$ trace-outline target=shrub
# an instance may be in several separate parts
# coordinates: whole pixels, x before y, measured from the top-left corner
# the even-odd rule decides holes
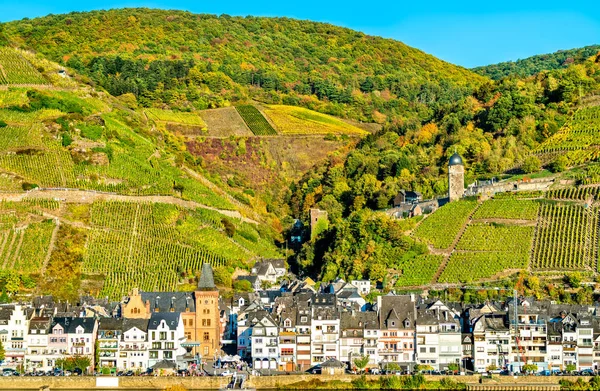
[[[7,127],[7,123],[2,120],[0,120],[0,128],[2,128]]]

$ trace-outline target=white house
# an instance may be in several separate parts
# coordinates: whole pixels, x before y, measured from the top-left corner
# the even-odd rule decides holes
[[[0,339],[5,349],[5,363],[10,364],[15,364],[23,362],[27,348],[27,337],[29,326],[29,320],[33,314],[33,310],[25,308],[18,304],[13,305],[7,305],[0,307]]]
[[[27,338],[27,351],[25,357],[25,366],[26,370],[39,370],[46,371],[53,368],[57,359],[61,357],[58,353],[52,351],[49,347],[49,337],[51,321],[50,317],[34,317],[29,323],[29,332]]]
[[[279,348],[279,331],[277,323],[266,311],[258,311],[248,315],[249,320],[252,328],[251,335],[251,349],[254,369],[278,369],[280,353]]]
[[[148,366],[151,367],[160,361],[166,360],[176,364],[177,359],[181,360],[186,351],[181,345],[185,340],[184,326],[180,312],[153,312],[148,325],[149,342],[150,346],[149,355]]]
[[[149,321],[146,319],[124,319],[122,327],[122,337],[119,343],[119,349],[118,368],[130,370],[138,370],[142,371],[148,368],[149,353],[148,330]]]

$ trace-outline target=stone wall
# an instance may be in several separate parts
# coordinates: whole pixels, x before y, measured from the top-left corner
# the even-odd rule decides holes
[[[148,389],[163,390],[168,386],[180,384],[189,390],[215,390],[226,386],[230,378],[225,377],[120,377],[119,382],[119,389],[129,389],[133,390]],[[70,390],[99,390],[103,388],[96,388],[96,377],[0,377],[0,390],[24,389],[31,390],[38,390],[43,386],[49,386],[51,391],[63,389]],[[267,376],[257,377],[251,377],[247,383],[248,387],[260,389],[273,389],[300,382],[318,379],[322,381],[338,380],[349,382],[358,377],[354,375],[329,376],[325,375],[318,376],[306,374],[306,375]],[[547,385],[558,384],[561,379],[574,381],[578,377],[532,376],[521,376],[517,377],[499,376],[492,379],[484,379],[483,384],[490,385]],[[471,384],[479,384],[481,379],[477,374],[473,376],[452,376],[457,382]],[[439,381],[442,376],[426,376],[427,380]],[[367,378],[376,379],[379,376],[367,376]],[[584,380],[589,381],[589,376]]]

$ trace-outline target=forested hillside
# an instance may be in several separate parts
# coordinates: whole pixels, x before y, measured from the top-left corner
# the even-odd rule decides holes
[[[591,45],[586,47],[567,50],[562,50],[552,53],[537,55],[528,58],[477,67],[472,69],[475,73],[498,80],[508,76],[527,77],[538,73],[542,71],[546,71],[566,68],[571,65],[581,63],[600,52],[600,45]]]
[[[11,22],[4,25],[4,33],[14,45],[39,52],[50,59],[69,66],[87,75],[115,96],[132,92],[144,106],[162,103],[181,108],[192,106],[198,108],[218,107],[253,97],[265,102],[300,105],[343,117],[366,121],[384,121],[387,116],[398,119],[416,111],[423,111],[424,118],[430,117],[429,109],[452,102],[467,94],[485,79],[463,68],[450,64],[393,40],[370,36],[348,29],[327,24],[281,18],[236,17],[192,14],[188,12],[141,9],[123,9],[85,13],[75,13]]]

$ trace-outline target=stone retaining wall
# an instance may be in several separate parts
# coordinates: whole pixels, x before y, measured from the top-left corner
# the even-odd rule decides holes
[[[218,389],[225,386],[229,382],[229,377],[119,377],[119,389],[129,389],[136,390],[145,389],[162,390],[166,387],[181,383],[187,390]],[[103,388],[96,388],[96,377],[0,377],[0,390],[22,389],[37,390],[43,386],[49,386],[51,391],[62,389],[69,390],[99,390]],[[456,382],[471,384],[471,385],[480,384],[492,387],[503,385],[521,385],[525,386],[546,385],[557,385],[561,379],[574,381],[578,377],[532,376],[521,376],[517,377],[499,376],[492,379],[483,379],[483,383],[480,383],[480,375],[472,376],[451,376]],[[273,389],[300,382],[318,379],[322,381],[338,380],[349,382],[358,377],[354,375],[329,376],[325,375],[318,376],[306,374],[307,375],[288,375],[251,377],[247,383],[248,387],[260,389]],[[427,380],[439,381],[442,376],[426,376]],[[379,376],[367,376],[368,379],[375,379]],[[591,378],[585,377],[586,382]]]

